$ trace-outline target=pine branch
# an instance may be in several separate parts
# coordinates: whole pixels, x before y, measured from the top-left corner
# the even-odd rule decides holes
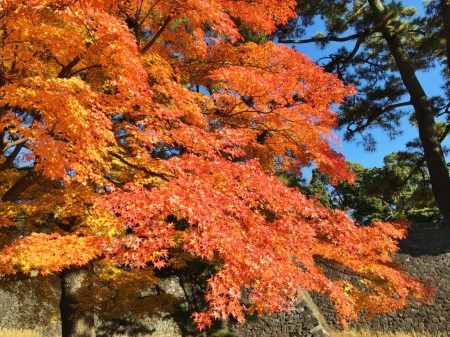
[[[340,37],[332,35],[327,36],[323,37],[315,37],[307,39],[279,39],[278,41],[279,43],[294,44],[318,43],[323,42],[345,42],[353,40],[358,39],[368,34],[368,30],[365,30],[365,31],[347,36],[345,37]]]

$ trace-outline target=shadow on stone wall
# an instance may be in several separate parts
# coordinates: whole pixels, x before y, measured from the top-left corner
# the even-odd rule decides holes
[[[397,331],[409,331],[450,333],[450,230],[441,225],[429,224],[416,224],[411,228],[407,238],[399,243],[400,252],[394,257],[412,277],[418,278],[423,281],[430,280],[431,285],[435,287],[436,293],[433,302],[428,305],[420,306],[411,305],[399,311],[380,315],[369,321],[351,322],[350,327],[355,328],[367,328],[376,330]],[[329,324],[335,329],[339,329],[333,305],[327,298],[319,294],[313,294],[314,300]]]
[[[349,327],[359,329],[370,329],[382,331],[406,331],[450,333],[450,231],[441,225],[431,224],[416,224],[411,228],[407,238],[399,243],[401,250],[395,258],[411,276],[424,280],[429,280],[436,290],[436,295],[433,302],[425,306],[409,306],[400,311],[381,315],[369,321],[351,322]],[[323,326],[327,331],[340,329],[333,304],[327,297],[321,294],[312,293],[311,296],[321,315],[316,315],[301,301],[291,315],[281,313],[268,316],[263,316],[258,319],[232,329],[235,334],[240,337],[272,336],[279,337],[314,336],[324,336]],[[318,317],[325,320],[326,324],[320,324]]]
[[[321,313],[309,295],[305,294],[303,298],[298,305],[292,308],[290,314],[284,312],[271,315],[256,316],[251,318],[241,325],[230,325],[229,329],[236,337],[289,337],[312,336],[316,337],[329,336],[330,329]]]

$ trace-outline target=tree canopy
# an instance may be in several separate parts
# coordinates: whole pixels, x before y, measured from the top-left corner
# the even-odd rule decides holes
[[[327,293],[344,319],[354,319],[363,308],[368,316],[402,307],[412,299],[426,301],[431,291],[403,273],[390,257],[397,249],[396,240],[405,235],[405,224],[379,222],[360,228],[341,210],[331,210],[280,183],[275,174],[281,170],[299,174],[302,167],[314,163],[333,185],[342,180],[352,181],[355,175],[348,169],[343,156],[333,150],[337,114],[330,109],[355,90],[292,49],[269,41],[251,42],[242,38],[246,32],[269,34],[295,16],[295,1],[276,0],[246,1],[49,0],[1,1],[0,130],[1,136],[0,207],[1,231],[0,274],[61,274],[69,277],[72,270],[96,260],[109,261],[114,267],[176,270],[194,258],[215,266],[206,289],[207,308],[193,316],[199,328],[209,327],[213,319],[236,318],[242,322],[245,313],[284,310],[306,289]],[[360,275],[360,283],[353,284],[342,279],[328,279],[322,265],[331,264]],[[242,301],[242,289],[249,290],[248,302]]]

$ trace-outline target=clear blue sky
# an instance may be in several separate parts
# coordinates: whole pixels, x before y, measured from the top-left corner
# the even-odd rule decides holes
[[[383,130],[377,130],[373,132],[378,144],[376,152],[366,152],[362,146],[358,146],[355,142],[341,142],[341,151],[349,161],[360,163],[366,167],[383,166],[383,160],[384,156],[395,151],[404,150],[406,142],[418,137],[418,133],[417,129],[411,126],[405,117],[402,127],[403,134],[397,137],[392,142]],[[438,70],[425,73],[421,72],[417,74],[422,85],[428,96],[433,96],[443,92],[441,87],[443,82]],[[293,45],[297,50],[309,56],[314,60],[316,60],[328,52],[317,49],[314,44]],[[419,13],[423,13],[423,5],[421,0],[408,0],[402,2],[407,6],[413,6],[417,8]],[[310,29],[305,37],[309,37],[313,36],[315,32],[323,30],[321,24],[317,24]],[[450,147],[450,141],[448,136],[444,144]],[[333,45],[330,45],[330,50],[333,50]],[[308,173],[305,172],[305,178],[307,178]],[[337,132],[338,136],[343,133]]]

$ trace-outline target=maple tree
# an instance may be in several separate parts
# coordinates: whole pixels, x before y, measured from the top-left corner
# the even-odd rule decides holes
[[[122,267],[168,269],[182,268],[194,257],[216,266],[217,271],[209,278],[205,297],[209,307],[193,316],[199,328],[209,327],[213,319],[227,319],[231,316],[243,321],[245,313],[284,310],[301,295],[302,289],[329,293],[343,319],[355,319],[362,308],[369,315],[401,308],[411,299],[428,300],[431,290],[405,275],[390,257],[397,249],[396,240],[405,235],[406,225],[397,223],[379,223],[359,228],[343,211],[330,210],[281,183],[275,176],[280,170],[300,174],[302,168],[312,163],[334,183],[354,178],[343,157],[334,150],[336,115],[330,108],[355,91],[313,64],[308,58],[291,49],[271,43],[245,42],[241,30],[269,33],[295,15],[295,1],[268,0],[248,1],[47,0],[5,1],[0,3],[1,51],[0,75],[2,160],[0,171],[1,229],[0,273],[5,274],[60,274],[62,289],[62,312],[70,311],[78,269],[92,261],[108,261],[104,268]],[[361,275],[358,285],[325,276],[322,264],[332,264]],[[75,335],[74,328],[63,320],[63,336]],[[250,290],[249,303],[241,302],[243,288]]]

